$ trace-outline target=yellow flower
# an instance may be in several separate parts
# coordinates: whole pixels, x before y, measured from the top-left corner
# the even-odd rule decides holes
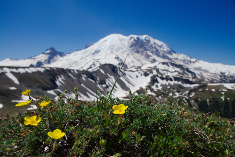
[[[42,107],[46,106],[52,102],[50,101],[45,101],[43,100],[39,105]]]
[[[23,102],[20,102],[14,106],[24,106],[29,104],[30,102],[31,104],[32,98],[31,100]]]
[[[65,134],[63,131],[62,133],[60,129],[57,129],[52,132],[48,132],[48,136],[50,136],[52,138],[57,140],[58,139],[62,138]]]
[[[111,108],[115,111],[112,112],[115,114],[124,114],[126,109],[129,107],[124,105],[125,104],[121,104],[119,105],[115,105]]]
[[[31,91],[32,90],[28,89],[22,92],[22,94],[26,96],[30,96],[29,95]]]
[[[28,116],[23,119],[25,120],[24,123],[26,125],[30,125],[37,126],[38,124],[41,120],[41,118],[36,116],[33,116],[31,117]]]

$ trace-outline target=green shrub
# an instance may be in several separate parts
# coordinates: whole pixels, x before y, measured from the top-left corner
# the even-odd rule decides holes
[[[125,101],[118,98],[113,99],[102,95],[95,102],[83,101],[78,100],[77,95],[78,90],[76,87],[75,92],[75,99],[61,95],[58,100],[50,100],[46,97],[40,97],[35,99],[35,103],[39,108],[34,111],[28,111],[23,114],[19,114],[2,119],[1,125],[0,144],[0,156],[114,156],[167,156],[231,156],[235,155],[235,138],[234,124],[222,120],[218,117],[214,115],[209,116],[188,108],[185,104],[176,102],[171,103],[167,101],[156,103],[154,98],[144,95],[133,96],[128,100]],[[42,119],[36,126],[30,125],[25,125],[24,121],[26,116],[36,116]],[[54,131],[55,129],[59,129],[66,134],[61,138],[56,140],[48,136],[48,132]],[[125,104],[128,107],[123,114],[113,114],[113,105]],[[39,105],[43,101],[50,101],[49,105],[42,107]]]

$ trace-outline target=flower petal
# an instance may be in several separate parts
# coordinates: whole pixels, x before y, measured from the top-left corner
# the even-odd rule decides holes
[[[37,117],[36,121],[38,124],[41,120],[41,117]]]
[[[125,110],[116,110],[112,113],[117,114],[124,114],[125,112]]]
[[[30,123],[30,121],[24,121],[24,125],[29,125]]]
[[[115,110],[119,109],[118,108],[118,105],[113,105],[112,109]]]
[[[53,138],[55,139],[59,139],[63,137],[65,134],[63,131],[62,133],[55,136],[55,134]]]
[[[30,121],[31,119],[32,118],[28,116],[23,119],[26,121]]]
[[[120,108],[122,108],[126,106],[124,104],[120,104],[119,107]]]
[[[38,125],[38,123],[34,121],[34,122],[31,123],[31,125],[36,126]]]
[[[57,129],[53,131],[53,134],[61,134],[61,130],[59,129]]]
[[[53,132],[48,132],[48,136],[52,138],[53,136]]]
[[[129,106],[125,106],[124,110],[126,110],[128,107]]]

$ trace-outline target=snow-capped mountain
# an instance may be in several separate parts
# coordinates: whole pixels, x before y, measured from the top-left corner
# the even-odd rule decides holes
[[[126,68],[140,67],[144,65],[153,63],[158,62],[163,62],[170,61],[170,58],[167,56],[175,53],[167,45],[162,42],[152,38],[146,35],[142,36],[131,35],[129,36],[125,36],[118,34],[112,34],[100,40],[96,43],[82,50],[76,51],[59,59],[55,62],[51,64],[45,66],[52,67],[64,67],[70,69],[75,69],[92,70],[98,67],[103,64],[112,64],[116,66],[120,66],[124,61],[126,57],[127,59],[125,63]]]
[[[121,66],[125,60],[125,70],[150,69],[154,67],[164,71],[165,69],[160,68],[166,66],[160,66],[165,63],[173,63],[182,66],[186,69],[188,69],[194,73],[198,77],[196,78],[202,79],[207,82],[229,82],[234,79],[235,75],[235,66],[231,66],[218,63],[210,63],[200,60],[195,59],[183,54],[176,53],[168,46],[164,43],[147,35],[132,35],[126,36],[119,34],[112,34],[102,39],[95,43],[88,46],[84,50],[75,51],[69,54],[59,53],[53,48],[47,50],[43,53],[35,57],[29,59],[21,60],[16,60],[6,59],[0,62],[0,66],[38,67],[51,67],[71,69],[82,70],[87,70],[92,71],[96,70],[100,66],[106,64],[111,64],[115,66]]]
[[[107,64],[112,64],[116,66],[121,66],[126,58],[125,65],[125,69],[142,68],[150,68],[158,65],[159,63],[166,62],[174,63],[185,67],[196,73],[197,76],[208,81],[212,79],[219,81],[221,77],[219,75],[227,75],[235,77],[235,66],[231,66],[218,63],[210,63],[200,60],[193,58],[188,57],[187,55],[176,53],[168,46],[164,43],[147,35],[140,36],[134,35],[126,36],[118,34],[111,34],[85,49],[77,51],[60,58],[54,62],[50,64],[46,64],[45,67],[57,67],[61,68],[89,70],[91,71],[98,68],[100,65]]]
[[[41,67],[45,65],[50,64],[54,62],[65,55],[65,53],[60,52],[56,51],[53,47],[46,50],[46,51],[37,56],[26,59],[12,59],[8,58],[2,61],[0,61],[0,66],[7,66],[24,67]]]
[[[62,94],[74,97],[73,89],[76,85],[79,90],[79,99],[96,100],[99,89],[104,94],[112,88],[117,77],[117,82],[112,94],[113,97],[126,98],[131,90],[134,93],[142,93],[156,96],[156,100],[160,100],[166,96],[170,96],[174,98],[181,98],[186,99],[193,105],[199,98],[195,96],[205,95],[200,93],[202,90],[208,93],[208,87],[204,84],[211,83],[217,83],[212,92],[217,91],[221,96],[221,100],[225,101],[226,95],[224,91],[230,92],[235,90],[235,66],[224,65],[217,63],[210,63],[192,58],[185,55],[174,52],[171,48],[162,42],[147,35],[139,36],[135,35],[125,36],[118,34],[112,34],[102,39],[95,43],[88,46],[84,50],[75,51],[69,54],[60,53],[51,48],[39,55],[25,60],[16,60],[6,59],[0,62],[0,104],[9,103],[21,99],[21,92],[26,89],[31,88],[32,94],[41,95],[47,95],[54,98]],[[120,70],[121,65],[125,62],[124,69]],[[70,92],[64,93],[65,89]],[[196,90],[200,94],[195,94]],[[227,83],[226,85],[221,83]]]

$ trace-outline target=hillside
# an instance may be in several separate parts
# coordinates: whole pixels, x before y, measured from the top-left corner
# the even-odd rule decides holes
[[[194,108],[190,109],[187,104],[181,101],[170,102],[167,98],[159,102],[155,99],[147,95],[133,95],[131,92],[129,99],[125,101],[100,94],[96,101],[80,101],[77,97],[74,99],[66,95],[62,95],[56,100],[50,99],[46,96],[42,97],[36,97],[33,101],[37,108],[36,110],[27,112],[13,116],[8,116],[0,120],[1,127],[0,133],[0,156],[56,156],[60,157],[69,156],[96,156],[94,157],[102,156],[107,157],[114,156],[118,157],[153,156],[235,156],[234,131],[234,121],[225,121],[215,115],[202,114]],[[74,96],[79,92],[78,88],[74,88]],[[34,96],[29,92],[25,93],[29,98]],[[24,108],[24,104],[18,104],[19,108]]]

